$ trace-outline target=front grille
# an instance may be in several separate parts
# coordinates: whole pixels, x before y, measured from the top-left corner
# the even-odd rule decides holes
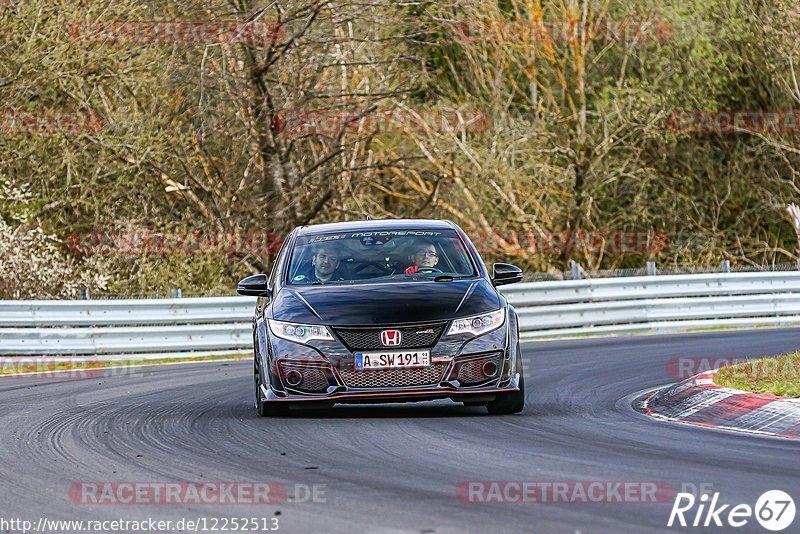
[[[286,386],[295,390],[311,393],[319,393],[326,392],[330,384],[327,376],[322,368],[312,367],[300,364],[300,365],[281,362],[280,365],[282,372],[281,376]],[[296,385],[291,385],[286,382],[287,373],[292,370],[299,371],[302,375],[302,381]]]
[[[457,363],[457,379],[461,385],[473,385],[499,378],[502,364],[502,353],[495,353],[489,354],[484,357],[473,358],[459,363]],[[483,367],[487,362],[491,362],[495,364],[497,370],[494,375],[488,376],[483,372]]]
[[[435,385],[441,382],[445,363],[435,363],[430,366],[421,368],[399,369],[382,369],[361,371],[353,369],[341,369],[340,373],[345,385],[352,388],[378,388]]]
[[[440,322],[411,326],[394,327],[389,326],[378,328],[373,327],[357,328],[333,328],[334,332],[338,335],[349,351],[365,351],[369,350],[427,348],[433,347],[440,336],[446,324],[445,322]],[[401,343],[396,346],[387,347],[381,343],[380,334],[383,330],[391,330],[398,329],[401,333]]]

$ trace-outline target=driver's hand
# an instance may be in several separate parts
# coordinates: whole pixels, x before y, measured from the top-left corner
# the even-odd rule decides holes
[[[418,272],[419,268],[416,264],[405,269],[404,274],[412,274]]]

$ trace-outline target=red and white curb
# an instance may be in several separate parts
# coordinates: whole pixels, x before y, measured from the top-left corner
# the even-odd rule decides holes
[[[757,394],[720,386],[714,382],[713,377],[717,370],[702,373],[668,388],[651,394],[643,403],[643,408],[647,414],[659,419],[694,425],[800,440],[800,399],[763,394]]]

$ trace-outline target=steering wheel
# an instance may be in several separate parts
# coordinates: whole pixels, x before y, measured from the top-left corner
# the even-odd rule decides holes
[[[440,269],[439,269],[435,267],[425,266],[423,267],[419,267],[417,272],[424,272],[439,273],[444,272]]]

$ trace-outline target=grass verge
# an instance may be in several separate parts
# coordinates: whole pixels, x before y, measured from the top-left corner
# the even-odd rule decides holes
[[[800,352],[780,356],[755,360],[745,363],[732,366],[724,367],[715,375],[714,380],[718,385],[756,393],[761,393],[800,398]]]

